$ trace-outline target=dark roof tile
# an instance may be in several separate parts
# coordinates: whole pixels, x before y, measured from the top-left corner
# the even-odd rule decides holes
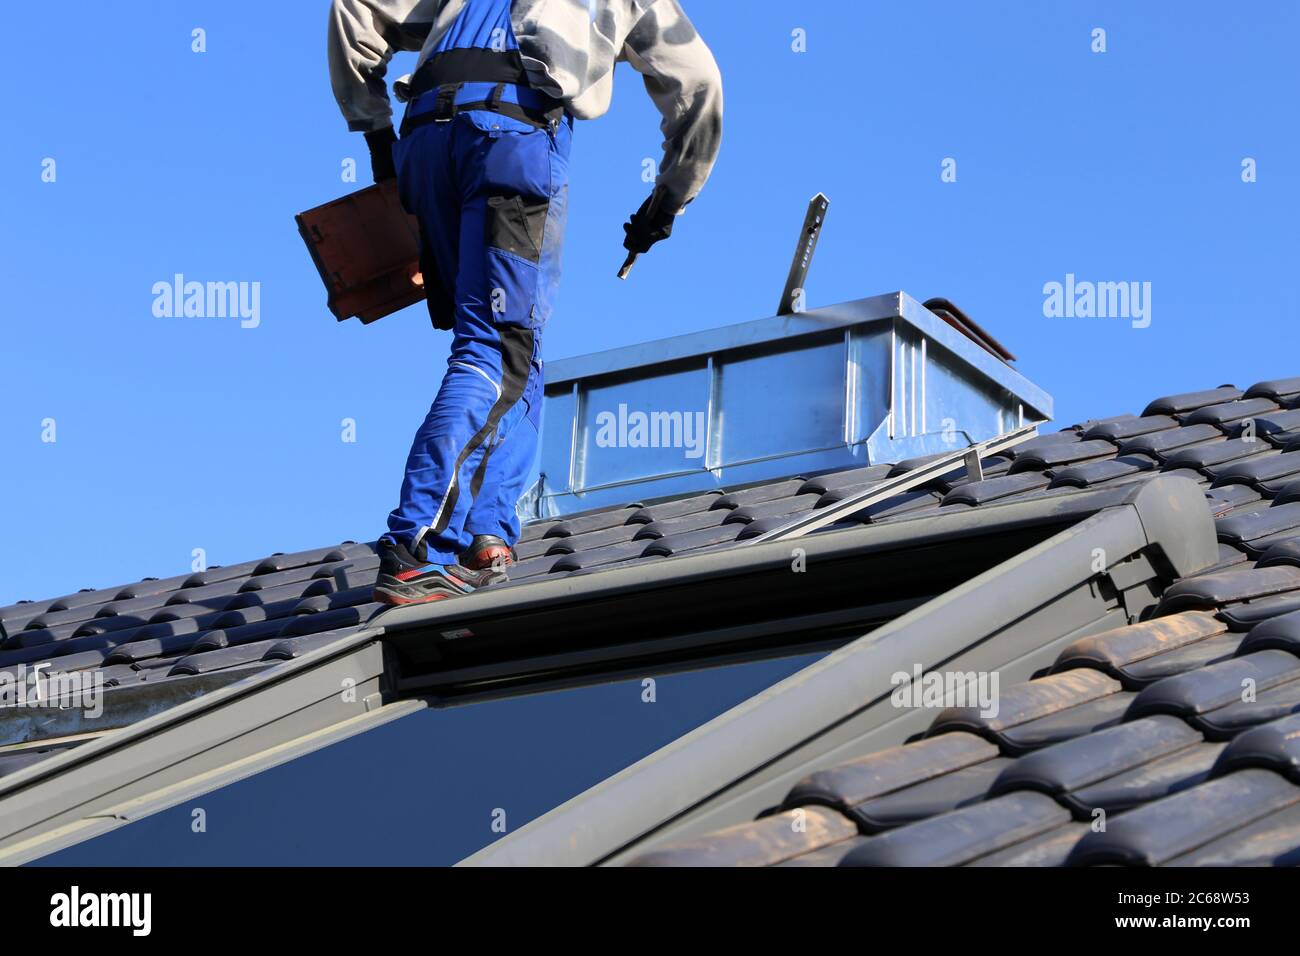
[[[1077,843],[1068,860],[1069,865],[1160,865],[1300,801],[1300,789],[1277,774],[1253,768],[1216,779],[1116,816],[1108,822],[1104,831],[1089,831]]]
[[[1294,590],[1300,587],[1300,569],[1288,567],[1240,569],[1188,578],[1178,582],[1166,590],[1155,612],[1159,616],[1186,610],[1210,610],[1234,603]]]
[[[1189,412],[1199,408],[1236,400],[1241,397],[1241,391],[1233,386],[1227,385],[1213,389],[1183,393],[1158,398],[1149,403],[1141,415],[1172,415]]]
[[[998,852],[1053,830],[1069,821],[1069,812],[1045,795],[1025,792],[1007,795],[978,803],[871,837],[844,857],[840,866],[950,866],[968,864],[983,856]]]
[[[1226,744],[1204,742],[1198,733],[1196,742],[1185,748],[1157,758],[1075,791],[1062,798],[1071,808],[1079,819],[1095,822],[1095,810],[1100,809],[1109,814],[1119,813],[1199,784],[1210,778],[1215,761]]]
[[[1209,441],[1227,441],[1221,431],[1212,425],[1202,424],[1143,435],[1121,443],[1119,447],[1119,455],[1146,454],[1161,460],[1180,449],[1186,448]]]
[[[1000,744],[1005,753],[1018,755],[1088,734],[1122,721],[1135,692],[1121,691],[1116,693],[1096,698],[1009,728],[1003,731],[1000,737]]]
[[[1126,668],[1126,674],[1136,690],[1162,679],[1197,669],[1238,655],[1245,635],[1229,631],[1133,663]]]
[[[831,867],[838,866],[843,857],[865,841],[866,837],[859,836],[825,846],[781,861],[773,865],[781,868],[804,867]]]
[[[1279,773],[1294,783],[1300,784],[1300,714],[1294,714],[1243,731],[1230,742],[1220,755],[1213,769],[1213,775],[1220,776],[1250,767],[1259,767]]]
[[[374,555],[374,545],[349,542],[340,545],[297,552],[276,554],[268,557],[257,563],[252,573],[254,576],[279,572],[290,569],[360,558]]]
[[[1113,443],[1102,440],[1091,440],[1068,444],[1053,444],[1044,446],[1032,451],[1017,454],[1009,470],[1012,475],[1027,471],[1040,471],[1058,468],[1115,456],[1118,450]]]
[[[999,752],[994,745],[970,733],[953,732],[885,749],[831,768],[814,772],[799,782],[790,792],[783,805],[787,808],[813,802],[834,806],[842,811],[852,806],[997,757]]]
[[[133,664],[159,657],[186,653],[191,650],[198,639],[199,631],[138,640],[114,647],[104,659],[104,664]]]
[[[1300,804],[1293,803],[1265,815],[1242,827],[1169,860],[1167,866],[1296,866],[1300,861]]]
[[[764,518],[787,516],[808,512],[814,508],[821,499],[821,496],[812,494],[786,497],[740,506],[726,513],[724,523],[745,523]]]
[[[1300,658],[1300,609],[1269,618],[1255,625],[1244,638],[1241,648],[1241,654],[1247,654],[1268,649],[1285,650]]]
[[[1083,488],[1116,479],[1151,471],[1156,467],[1155,459],[1145,454],[1132,454],[1109,459],[1102,459],[1055,470],[1050,487],[1070,486]]]
[[[542,554],[549,556],[554,556],[592,550],[615,544],[620,544],[639,539],[660,536],[662,532],[643,533],[644,529],[654,526],[653,522],[649,524],[627,524],[571,536],[548,538],[524,546],[524,551],[516,550],[516,555],[521,561]],[[539,546],[545,546],[545,551],[538,551]]]
[[[1000,689],[996,715],[983,715],[978,707],[952,707],[941,712],[930,727],[927,736],[958,730],[966,730],[985,737],[1006,750],[1005,732],[1010,729],[1119,692],[1122,688],[1119,682],[1095,670],[1072,670]]]
[[[261,662],[267,651],[276,644],[275,639],[231,646],[188,655],[179,659],[168,672],[168,676],[193,676],[244,665]]]
[[[984,798],[1001,770],[1013,761],[1003,756],[991,759],[924,780],[897,792],[877,797],[845,808],[845,815],[854,821],[863,833],[871,834],[901,826],[956,809]]]
[[[573,516],[548,524],[544,532],[544,537],[561,537],[581,534],[627,524],[633,516],[644,510],[638,507],[627,507],[579,516]]]
[[[287,623],[284,619],[258,621],[247,624],[215,629],[203,634],[195,640],[191,648],[191,653],[201,653],[205,651],[263,641],[279,635]]]
[[[893,466],[889,464],[879,464],[814,476],[805,480],[796,493],[801,494],[823,494],[829,491],[847,488],[856,490],[879,482],[888,476]]]
[[[1050,482],[1049,477],[1037,472],[1027,472],[1023,474],[1010,474],[999,477],[987,478],[981,481],[961,484],[945,494],[941,500],[941,505],[964,504],[975,506],[1014,495],[1046,488]]]
[[[843,525],[877,521],[930,509],[938,508],[942,496],[936,491],[921,489],[912,489],[872,504],[844,518],[836,527]],[[818,508],[825,507],[841,499],[832,491],[821,497],[817,504]]]
[[[943,458],[947,452],[938,452],[901,460],[893,464],[889,469],[887,477],[895,477],[903,475]],[[1028,441],[1035,441],[1040,439],[1031,439]],[[955,467],[954,472],[960,469]]]
[[[1226,606],[1217,613],[1234,631],[1249,631],[1258,625],[1275,617],[1300,610],[1300,592],[1293,591]]]
[[[1249,508],[1258,504],[1262,499],[1259,491],[1248,485],[1242,484],[1229,484],[1213,487],[1206,491],[1206,496],[1210,503],[1214,518],[1222,517],[1240,508]]]
[[[1292,377],[1262,381],[1251,386],[1245,393],[1246,398],[1264,397],[1277,402],[1282,402],[1300,395],[1300,377]]]
[[[297,615],[288,621],[280,633],[282,637],[292,637],[322,633],[327,631],[352,630],[368,621],[370,617],[382,610],[383,606],[370,601],[370,589],[366,589],[365,598],[351,605],[337,607],[315,613]]]
[[[1231,544],[1244,550],[1253,557],[1259,558],[1275,540],[1274,536],[1287,532],[1286,538],[1300,533],[1300,501],[1275,505],[1247,512],[1235,513],[1216,521],[1216,532],[1220,541]]]
[[[1300,409],[1292,407],[1269,412],[1234,423],[1229,433],[1233,437],[1242,437],[1251,434],[1262,440],[1270,440],[1272,436],[1286,434],[1300,429]]]
[[[587,551],[581,551],[560,556],[551,567],[551,572],[562,571],[574,571],[613,564],[634,559],[645,553],[648,546],[655,542],[642,540],[604,546]]]
[[[1103,439],[1116,443],[1139,436],[1178,427],[1178,423],[1173,417],[1166,415],[1152,415],[1143,417],[1127,417],[1096,424],[1085,431],[1083,437],[1087,439]]]
[[[1009,453],[1014,458],[1036,454],[1042,451],[1065,446],[1082,444],[1083,438],[1079,431],[1071,429],[1064,429],[1059,431],[1043,433],[1020,443],[1012,448]]]
[[[990,795],[995,796],[1020,790],[1034,790],[1068,803],[1069,794],[1188,748],[1203,741],[1202,736],[1176,717],[1156,716],[1120,724],[1050,746],[1019,758],[1003,769],[990,790]],[[1070,805],[1082,819],[1095,804]]]
[[[858,834],[855,826],[841,815],[823,807],[795,808],[752,822],[739,824],[698,839],[665,846],[642,855],[631,861],[631,866],[770,866],[856,838]]]
[[[1295,567],[1300,567],[1300,537],[1290,537],[1273,543],[1263,552],[1255,566],[1263,568],[1284,565]]]
[[[1143,689],[1131,704],[1126,719],[1132,720],[1156,714],[1171,714],[1185,720],[1205,733],[1209,739],[1223,739],[1243,726],[1280,716],[1272,711],[1300,693],[1300,659],[1282,650],[1264,650],[1208,665],[1202,668],[1166,678]],[[1268,691],[1280,691],[1264,700]]]
[[[669,535],[680,534],[710,528],[716,528],[724,523],[732,512],[726,509],[718,509],[675,518],[658,520],[638,526],[633,540],[658,539]]]
[[[1090,828],[1087,823],[1069,822],[1009,846],[1002,850],[978,858],[965,865],[973,867],[1007,866],[1020,867],[1043,867],[1063,865],[1074,845]]]
[[[1265,398],[1253,398],[1206,406],[1181,416],[1182,425],[1191,425],[1209,423],[1221,428],[1226,428],[1235,422],[1264,415],[1278,410],[1277,403]]]
[[[651,504],[634,510],[627,519],[627,523],[647,523],[692,515],[719,507],[727,507],[722,490],[716,490],[703,493]]]
[[[757,505],[779,499],[792,499],[799,495],[818,494],[822,492],[800,491],[807,482],[805,478],[798,477],[789,479],[774,481],[725,493],[717,498],[711,507],[716,508],[736,508]]]
[[[1235,702],[1192,719],[1192,723],[1204,732],[1209,740],[1227,740],[1246,729],[1293,714],[1300,709],[1300,679],[1279,683],[1259,691],[1254,699],[1239,699]]]
[[[1296,478],[1281,480],[1275,483],[1269,483],[1268,489],[1273,495],[1272,505],[1277,506],[1300,501],[1300,475]]]
[[[1191,469],[1205,473],[1212,467],[1258,455],[1270,448],[1266,443],[1259,441],[1250,441],[1243,439],[1228,440],[1207,442],[1184,448],[1166,455],[1162,467],[1165,471],[1181,468]]]
[[[355,627],[350,625],[288,635],[292,627],[286,629],[286,635],[272,645],[263,656],[263,660],[292,660],[328,645],[355,631]],[[363,620],[382,609],[383,605],[375,604],[363,609],[357,609],[360,613],[356,617]],[[312,617],[324,618],[325,614]],[[318,625],[324,621],[312,621]]]
[[[1187,612],[1149,620],[1078,639],[1062,650],[1052,668],[1054,673],[1080,667],[1096,669],[1120,681],[1126,689],[1138,689],[1158,678],[1137,676],[1132,670],[1133,665],[1167,654],[1172,651],[1224,633],[1227,626],[1210,614],[1199,612]]]
[[[735,541],[744,525],[734,523],[672,534],[649,542],[643,553],[647,556],[658,556],[667,557],[720,544]]]

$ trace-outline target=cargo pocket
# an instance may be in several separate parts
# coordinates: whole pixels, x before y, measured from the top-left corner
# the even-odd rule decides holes
[[[514,194],[489,196],[487,200],[486,233],[489,303],[494,324],[534,329],[540,326],[543,320],[538,298],[541,276],[540,262],[550,202]]]
[[[489,247],[503,251],[535,263],[540,261],[545,227],[549,205],[549,200],[526,200],[521,195],[507,196],[492,196],[488,198],[487,237]]]

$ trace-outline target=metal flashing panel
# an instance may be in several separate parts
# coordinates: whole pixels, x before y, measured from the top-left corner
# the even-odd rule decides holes
[[[783,315],[549,363],[539,472],[525,517],[552,517],[634,499],[646,500],[790,475],[896,461],[955,449],[1052,415],[1052,397],[904,293],[897,292],[796,314]]]

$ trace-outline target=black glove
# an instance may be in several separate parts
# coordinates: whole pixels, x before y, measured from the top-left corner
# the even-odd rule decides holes
[[[396,173],[391,149],[398,139],[392,127],[389,126],[382,129],[363,133],[365,140],[369,148],[373,178],[376,183],[395,178]]]
[[[653,244],[669,237],[672,231],[674,215],[664,211],[662,201],[656,201],[658,194],[653,192],[623,227],[625,232],[624,248],[638,254],[647,252]]]

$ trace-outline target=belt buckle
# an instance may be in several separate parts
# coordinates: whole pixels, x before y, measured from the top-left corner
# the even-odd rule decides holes
[[[459,89],[460,84],[440,87],[437,91],[432,111],[434,123],[446,123],[451,121],[455,113],[455,97]]]

